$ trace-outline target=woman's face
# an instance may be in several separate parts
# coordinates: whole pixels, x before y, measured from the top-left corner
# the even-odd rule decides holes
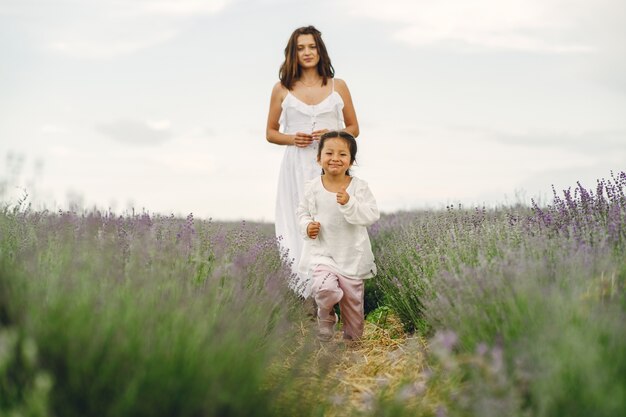
[[[317,46],[315,41],[313,35],[309,34],[304,34],[298,36],[296,44],[297,44],[297,52],[298,64],[303,68],[315,68],[319,61],[319,56]]]

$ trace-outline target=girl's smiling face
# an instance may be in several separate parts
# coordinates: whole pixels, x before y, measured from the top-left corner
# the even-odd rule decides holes
[[[324,174],[332,176],[345,176],[348,169],[352,166],[349,146],[347,141],[339,137],[331,138],[325,140],[318,162],[324,171]]]

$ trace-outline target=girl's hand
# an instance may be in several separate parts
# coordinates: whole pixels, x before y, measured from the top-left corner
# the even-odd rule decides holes
[[[308,146],[312,143],[314,139],[312,135],[313,134],[309,134],[301,132],[297,132],[294,137],[294,145],[297,147],[301,147],[303,148]]]
[[[314,140],[319,140],[321,136],[330,131],[327,129],[319,129],[321,130],[316,130],[311,133],[312,136]]]
[[[307,233],[308,237],[312,239],[316,239],[319,234],[320,229],[321,225],[319,222],[310,222],[307,227]]]
[[[350,195],[347,193],[346,188],[347,187],[341,187],[341,189],[337,194],[337,202],[342,205],[343,205],[347,204],[350,198]]]

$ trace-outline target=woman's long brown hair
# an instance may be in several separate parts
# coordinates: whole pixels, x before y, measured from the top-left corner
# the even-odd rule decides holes
[[[324,79],[322,85],[326,85],[329,78],[334,78],[334,69],[332,65],[324,43],[321,37],[321,32],[313,26],[307,26],[296,29],[291,35],[284,52],[285,56],[285,60],[282,64],[279,71],[279,78],[282,85],[291,90],[295,81],[297,81],[301,75],[301,68],[298,63],[297,52],[297,40],[299,35],[312,35],[316,44],[319,56],[319,61],[317,67],[318,74]]]

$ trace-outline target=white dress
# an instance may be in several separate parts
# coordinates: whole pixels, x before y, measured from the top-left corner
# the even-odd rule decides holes
[[[321,174],[321,169],[317,162],[318,141],[313,141],[308,147],[303,148],[292,145],[285,146],[285,151],[279,173],[275,217],[275,225],[276,233],[282,252],[286,251],[294,277],[290,283],[290,287],[298,294],[304,296],[308,285],[309,276],[297,275],[298,266],[304,241],[298,230],[298,220],[296,212],[300,199],[303,195],[306,182]],[[334,89],[334,80],[331,78],[332,92],[326,98],[316,105],[309,105],[296,98],[290,91],[281,104],[282,110],[279,121],[282,133],[293,134],[300,132],[310,133],[319,129],[340,130],[344,128],[343,111],[344,103],[340,95]]]

